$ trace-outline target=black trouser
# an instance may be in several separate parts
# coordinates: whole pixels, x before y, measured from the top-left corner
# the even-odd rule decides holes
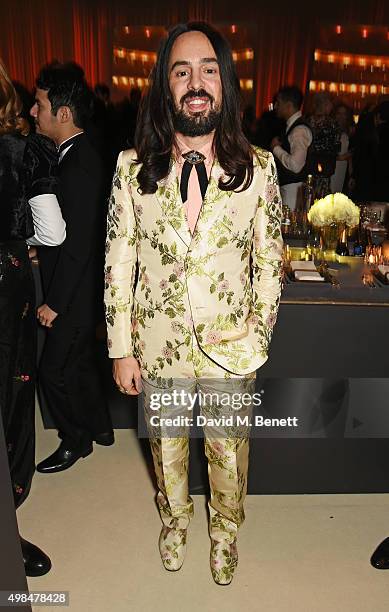
[[[112,424],[97,364],[94,328],[72,324],[64,317],[59,316],[48,332],[39,369],[39,386],[47,402],[50,413],[59,432],[59,436],[64,442],[67,448],[74,450],[81,450],[88,446],[97,434],[111,431]]]

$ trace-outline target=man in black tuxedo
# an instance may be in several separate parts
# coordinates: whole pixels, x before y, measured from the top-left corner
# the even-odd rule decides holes
[[[56,63],[44,67],[38,76],[35,103],[31,110],[38,131],[50,137],[56,142],[59,153],[59,202],[67,227],[66,239],[60,247],[41,247],[39,257],[45,303],[39,307],[37,314],[40,323],[49,329],[39,369],[40,388],[48,403],[49,409],[62,441],[58,449],[36,467],[39,472],[50,473],[64,470],[93,451],[93,441],[109,446],[114,440],[112,426],[96,363],[95,329],[102,300],[102,280],[103,256],[101,252],[105,189],[103,167],[98,154],[89,141],[83,129],[87,119],[90,103],[89,92],[81,69],[72,64],[64,65]]]

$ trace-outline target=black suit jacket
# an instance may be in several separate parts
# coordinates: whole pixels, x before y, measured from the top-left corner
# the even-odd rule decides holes
[[[93,325],[102,311],[103,297],[103,277],[104,243],[107,189],[101,158],[90,143],[86,134],[78,136],[71,148],[67,151],[59,166],[59,202],[66,225],[66,238],[63,244],[57,247],[41,247],[39,258],[45,301],[48,306],[75,325]]]

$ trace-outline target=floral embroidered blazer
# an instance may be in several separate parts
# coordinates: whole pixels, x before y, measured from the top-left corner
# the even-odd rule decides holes
[[[120,152],[113,182],[108,213],[105,278],[105,305],[110,358],[137,357],[144,377],[157,382],[171,375],[180,360],[187,360],[194,333],[202,351],[228,372],[241,375],[253,372],[265,362],[277,314],[281,290],[282,240],[280,227],[281,219],[281,201],[273,155],[255,147],[253,182],[248,189],[239,193],[219,190],[218,182],[224,171],[214,160],[206,195],[192,236],[185,217],[174,162],[167,177],[159,182],[156,193],[143,195],[138,192],[137,174],[141,165],[135,163],[136,155],[134,149]]]

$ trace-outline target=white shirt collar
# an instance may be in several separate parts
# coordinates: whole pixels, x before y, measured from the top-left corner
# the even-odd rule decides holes
[[[68,147],[64,147],[61,152],[59,156],[59,162],[61,162],[66,153],[67,153],[72,146],[73,146],[74,142],[71,142]],[[78,136],[85,133],[82,130],[81,132],[74,134],[70,137],[61,142],[59,146],[61,146],[65,144],[68,141],[72,139],[76,136]]]
[[[286,129],[287,129],[298,119],[302,116],[302,112],[299,110],[290,117],[289,118],[287,121],[286,125]]]

